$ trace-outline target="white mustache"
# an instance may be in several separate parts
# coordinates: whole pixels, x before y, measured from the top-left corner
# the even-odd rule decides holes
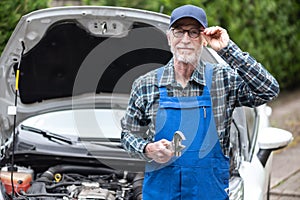
[[[181,49],[195,49],[192,47],[187,47],[189,46],[186,47],[182,46],[184,47],[180,46],[176,48]]]
[[[191,47],[177,47],[178,50],[187,50],[194,51],[195,49]]]

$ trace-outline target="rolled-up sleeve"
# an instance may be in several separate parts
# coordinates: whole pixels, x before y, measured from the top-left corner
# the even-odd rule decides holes
[[[121,123],[122,128],[121,137],[121,143],[124,149],[128,152],[131,157],[139,158],[145,160],[150,160],[144,153],[144,149],[146,145],[150,142],[142,136],[145,134],[145,129],[147,126],[145,116],[143,112],[144,109],[142,105],[141,95],[139,87],[141,84],[136,81],[133,85],[131,94],[129,102],[125,116],[122,118]]]
[[[265,69],[263,65],[255,60],[250,54],[246,52],[242,52],[240,48],[232,41],[229,41],[228,46],[220,50],[218,53],[227,63],[227,64],[237,72],[237,76],[233,80],[233,90],[235,90],[236,100],[236,105],[241,106],[241,105],[250,106],[257,106],[265,103],[273,99],[278,96],[280,90],[279,85],[275,78]]]

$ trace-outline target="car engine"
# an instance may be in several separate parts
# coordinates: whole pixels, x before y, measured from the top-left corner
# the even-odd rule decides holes
[[[42,173],[35,175],[33,169],[22,167],[15,167],[13,174],[13,183],[11,180],[11,171],[9,168],[5,167],[1,169],[1,190],[5,194],[3,199],[12,199],[12,188],[14,188],[14,199],[47,200],[61,199],[66,200],[88,200],[92,199],[97,200],[138,200],[142,199],[142,195],[143,173],[136,173],[100,167],[79,166],[67,165],[57,165],[50,168]]]

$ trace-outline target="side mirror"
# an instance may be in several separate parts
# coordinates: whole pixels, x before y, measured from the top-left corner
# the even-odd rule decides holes
[[[291,133],[288,131],[282,129],[270,127],[268,127],[262,130],[262,134],[258,136],[258,142],[260,149],[268,149],[275,150],[283,148],[287,146],[293,139],[292,133]]]
[[[259,159],[264,167],[272,151],[280,149],[286,147],[293,139],[293,138],[292,134],[288,131],[282,129],[276,128],[268,127],[262,130],[262,134],[258,136],[259,151],[257,155]]]

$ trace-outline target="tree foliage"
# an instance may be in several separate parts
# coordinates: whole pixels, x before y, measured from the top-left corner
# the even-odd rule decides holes
[[[170,14],[173,9],[179,6],[187,4],[197,5],[205,9],[208,17],[209,25],[218,25],[226,28],[230,35],[231,39],[237,43],[243,51],[247,51],[266,67],[277,79],[283,89],[291,89],[300,86],[300,46],[299,42],[300,36],[299,32],[300,24],[300,5],[299,0],[288,0],[284,1],[268,0],[232,0],[228,1],[220,0],[183,0],[179,1],[169,0],[118,0],[81,0],[85,4],[109,5],[116,6],[124,6],[136,8],[141,8],[158,12],[161,11],[166,14]]]
[[[2,52],[10,36],[16,25],[20,19],[23,15],[35,10],[48,7],[48,0],[0,0],[0,52]]]
[[[145,9],[170,14],[173,9],[179,6],[187,4],[197,5],[204,8],[207,14],[210,26],[217,25],[226,28],[230,35],[231,39],[237,43],[243,51],[247,51],[266,67],[278,80],[282,89],[300,87],[300,46],[299,42],[300,38],[299,30],[300,20],[300,4],[299,0],[287,0],[283,1],[269,0],[231,0],[227,1],[221,0],[181,0],[181,1],[167,0],[81,0],[81,5],[95,5],[118,6]],[[1,52],[19,18],[25,13],[47,6],[47,0],[0,0],[0,50]]]
[[[206,7],[211,25],[221,25],[227,29],[231,37],[244,51],[248,51],[270,71],[278,80],[282,88],[292,88],[298,85],[299,87],[300,79],[300,49],[299,40],[300,35],[298,30],[300,24],[298,20],[300,16],[299,1],[295,0],[278,1],[272,0],[231,0],[229,5],[228,1],[217,0],[212,1],[207,1]]]

